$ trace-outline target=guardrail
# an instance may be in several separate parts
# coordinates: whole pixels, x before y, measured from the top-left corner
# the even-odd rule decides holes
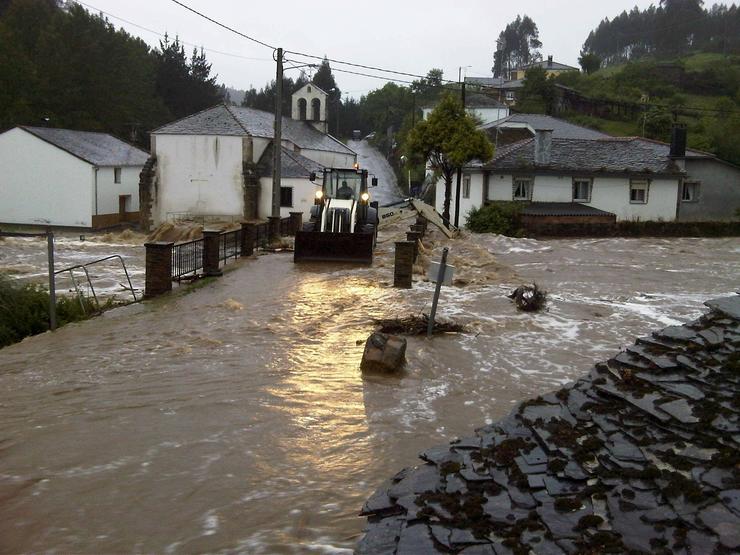
[[[234,230],[236,231],[225,232],[220,235],[219,246],[219,260],[225,263],[229,258],[238,258],[241,253],[241,230]]]
[[[194,274],[199,270],[203,268],[203,261],[204,241],[202,238],[182,243],[172,245],[171,262],[171,278],[175,279],[179,282],[183,277],[189,274]]]

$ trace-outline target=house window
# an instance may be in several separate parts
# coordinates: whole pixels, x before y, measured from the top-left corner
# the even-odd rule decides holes
[[[587,203],[591,202],[592,180],[589,178],[573,178],[573,187],[572,198],[573,202],[583,202]]]
[[[697,202],[699,199],[700,182],[694,181],[683,181],[682,196],[681,198],[682,202]]]
[[[121,168],[114,168],[114,183],[116,184],[120,184],[121,182]]]
[[[293,207],[293,187],[281,187],[280,195],[281,207]]]
[[[630,180],[630,203],[640,204],[644,204],[648,202],[649,180]]]
[[[512,91],[506,91],[505,96],[506,100],[510,102],[515,100],[515,93]]]
[[[469,175],[463,175],[462,192],[462,196],[465,200],[470,198],[470,194],[471,176]]]
[[[532,178],[514,178],[513,185],[513,200],[531,200],[532,196],[533,181]]]

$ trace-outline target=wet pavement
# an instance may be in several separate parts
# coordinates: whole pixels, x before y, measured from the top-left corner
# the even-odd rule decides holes
[[[417,461],[417,453],[505,416],[517,400],[535,396],[576,378],[647,330],[685,322],[701,314],[704,300],[733,292],[738,286],[740,247],[737,239],[621,239],[538,241],[479,235],[450,247],[461,285],[444,289],[439,312],[470,325],[471,334],[409,340],[407,372],[398,377],[362,377],[359,371],[362,344],[373,328],[371,319],[417,313],[429,305],[433,285],[419,281],[411,291],[392,290],[392,241],[382,236],[373,268],[316,265],[294,266],[290,254],[262,256],[237,263],[223,277],[188,294],[111,311],[91,321],[68,325],[55,333],[33,337],[0,352],[0,552],[41,551],[108,552],[114,551],[291,553],[352,551],[365,524],[357,512],[386,478]],[[516,284],[535,281],[550,292],[549,313],[520,315],[505,296]]]
[[[361,168],[368,169],[370,176],[378,178],[378,187],[370,191],[372,200],[379,202],[381,206],[394,203],[403,199],[403,193],[400,191],[395,174],[385,158],[380,152],[365,140],[360,141],[350,140],[346,144],[358,154],[358,161]]]

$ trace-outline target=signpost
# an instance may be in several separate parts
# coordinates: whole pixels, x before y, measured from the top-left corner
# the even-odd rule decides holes
[[[446,265],[448,250],[447,246],[443,250],[440,264],[432,263],[430,270],[430,279],[436,281],[436,286],[428,324],[427,333],[428,338],[432,337],[436,312],[442,284],[451,285],[454,267]],[[438,270],[435,277],[433,273],[434,269]]]

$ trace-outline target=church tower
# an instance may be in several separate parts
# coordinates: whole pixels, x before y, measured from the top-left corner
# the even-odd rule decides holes
[[[316,129],[325,134],[328,133],[328,119],[327,104],[328,94],[313,83],[308,83],[295,91],[292,96],[292,119],[300,121],[307,121],[313,125]]]

